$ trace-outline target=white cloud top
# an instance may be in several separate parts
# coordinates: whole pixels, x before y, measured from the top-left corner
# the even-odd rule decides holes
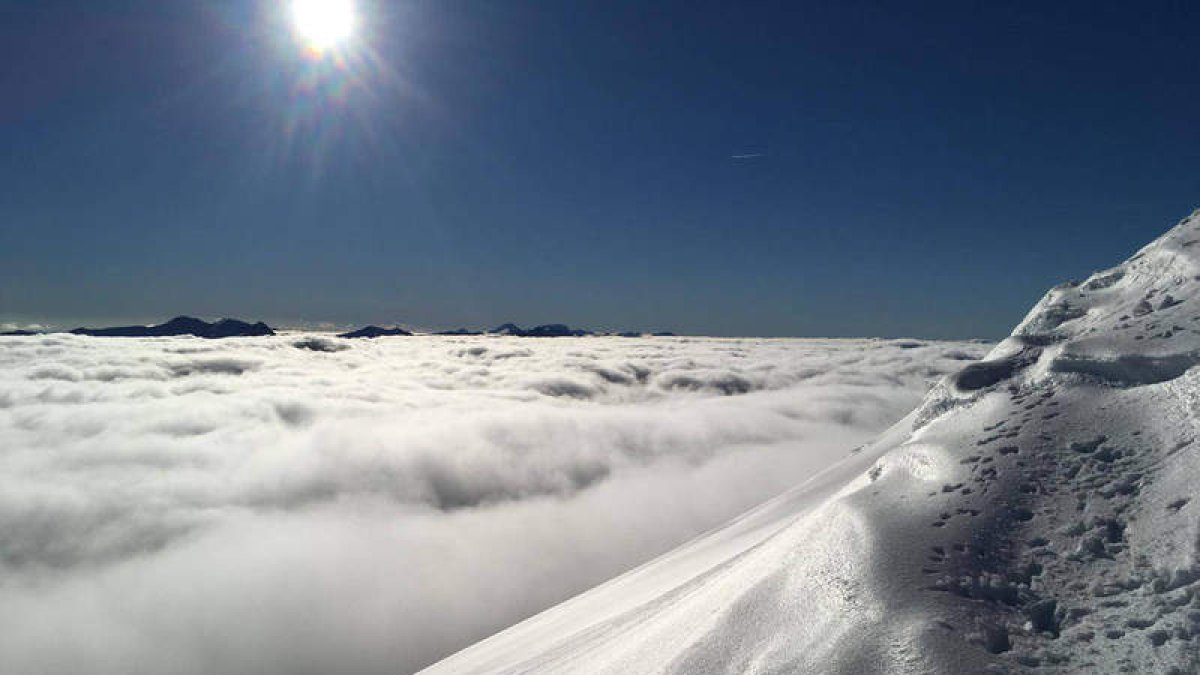
[[[917,405],[932,380],[985,353],[985,344],[831,340],[409,338],[351,341],[310,334],[212,341],[191,338],[111,339],[51,335],[0,340],[0,648],[7,672],[401,672],[413,670],[676,545],[788,487],[871,437]]]

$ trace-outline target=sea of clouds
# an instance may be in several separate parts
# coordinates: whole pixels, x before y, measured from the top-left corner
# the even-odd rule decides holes
[[[649,338],[526,339],[491,337],[405,337],[363,341],[297,334],[214,341],[193,338],[111,339],[64,335],[0,338],[0,671],[7,673],[408,673],[673,547],[810,476],[910,411],[935,379],[986,353],[988,344],[920,341]]]

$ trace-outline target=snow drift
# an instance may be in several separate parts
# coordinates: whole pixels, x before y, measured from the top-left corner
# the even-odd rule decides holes
[[[869,439],[914,407],[936,379],[988,350],[978,344],[905,341],[450,337],[383,337],[367,341],[306,334],[208,340],[186,337],[104,339],[63,334],[4,338],[0,343],[0,669],[1,673],[409,673],[676,546],[786,488]]]
[[[720,529],[443,661],[426,673],[730,673],[1199,672],[1200,668],[1200,522],[1196,495],[1200,469],[1200,368],[1200,215],[1193,215],[1120,266],[1053,289],[988,357],[944,379],[917,410],[853,456]]]

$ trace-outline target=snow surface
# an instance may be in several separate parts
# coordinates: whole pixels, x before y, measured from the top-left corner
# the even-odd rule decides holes
[[[1200,525],[1197,482],[1200,477],[1200,368],[1200,211],[1118,267],[1054,288],[983,362],[968,365],[939,384],[919,408],[867,447],[750,513],[658,559],[490,638],[424,671],[428,673],[731,673],[1200,672]]]
[[[97,338],[63,335],[0,338],[0,673],[409,673],[697,536],[842,457],[914,408],[937,379],[985,353],[989,345],[912,341],[449,337],[388,337],[364,341],[302,334],[209,341],[197,338]]]

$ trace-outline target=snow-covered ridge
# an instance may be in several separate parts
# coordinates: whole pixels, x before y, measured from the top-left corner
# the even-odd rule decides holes
[[[707,536],[429,668],[430,673],[723,673],[1200,672],[1200,519],[1196,516],[1200,453],[1196,444],[1200,387],[1200,270],[1200,211],[1115,268],[1052,289],[989,357],[946,378],[916,411],[872,444],[797,488]]]
[[[1119,385],[1149,384],[1174,379],[1200,360],[1200,341],[1191,329],[1200,317],[1195,308],[1186,306],[1184,301],[1196,295],[1198,265],[1195,246],[1200,243],[1199,221],[1195,214],[1119,266],[1096,273],[1083,282],[1069,282],[1052,289],[984,362],[964,369],[952,382],[960,389],[978,389],[992,382],[1007,379],[1030,364],[1041,366],[1022,378],[1028,382],[1042,381],[1054,373],[1081,373]]]

